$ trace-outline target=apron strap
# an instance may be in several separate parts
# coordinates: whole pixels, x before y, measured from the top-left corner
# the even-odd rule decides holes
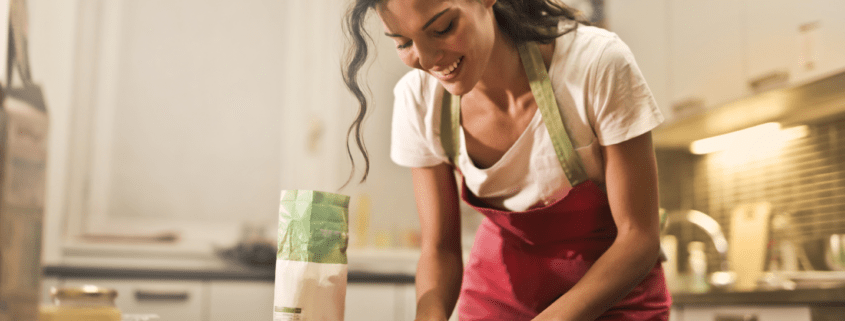
[[[565,174],[571,185],[575,186],[587,180],[587,176],[579,156],[575,150],[563,124],[559,109],[555,99],[549,76],[546,70],[542,55],[536,43],[532,42],[527,42],[517,46],[529,81],[529,84],[550,136],[559,161]],[[451,95],[448,91],[444,90],[441,111],[441,144],[452,163],[457,169],[460,141],[460,97]]]
[[[457,169],[460,141],[460,96],[454,96],[444,89],[443,93],[441,109],[441,126],[440,131],[441,143],[447,156],[452,163],[453,166]]]

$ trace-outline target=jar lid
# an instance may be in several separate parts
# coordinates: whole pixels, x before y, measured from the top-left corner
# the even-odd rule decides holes
[[[84,285],[77,287],[63,287],[59,288],[55,287],[51,288],[51,297],[59,299],[88,299],[101,298],[114,299],[117,295],[117,291],[113,289],[100,287],[92,285]]]

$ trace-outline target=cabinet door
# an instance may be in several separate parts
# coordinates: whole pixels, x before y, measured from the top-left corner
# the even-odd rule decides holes
[[[42,277],[41,282],[41,290],[40,303],[43,304],[48,304],[46,305],[52,304],[52,299],[50,293],[52,287],[57,287],[61,285],[61,280],[57,277]]]
[[[160,316],[160,321],[206,320],[204,309],[205,298],[204,294],[205,290],[202,281],[154,280],[121,280],[99,279],[65,279],[64,286],[79,286],[88,284],[115,289],[118,293],[116,300],[117,307],[125,314],[156,314]]]
[[[732,0],[672,0],[669,6],[670,82],[669,86],[670,98],[675,113],[685,115],[701,111],[706,107],[714,106],[737,99],[745,95],[747,91],[742,69],[742,39],[741,2]]]
[[[265,281],[211,281],[209,285],[209,321],[255,320],[272,320],[273,314],[274,283]]]
[[[683,321],[684,319],[683,314],[683,310],[677,306],[672,306],[670,309],[670,314],[669,321]]]
[[[414,320],[416,315],[416,292],[414,284],[403,284],[401,285],[397,285],[397,290],[398,288],[400,294],[398,299],[399,301],[397,305],[401,307],[401,311],[398,312],[401,318],[397,320]]]
[[[813,0],[812,15],[813,21],[818,21],[817,25],[809,26],[807,31],[809,34],[805,41],[810,42],[808,50],[818,56],[817,66],[813,72],[815,77],[823,77],[836,73],[845,71],[845,1],[839,0]]]
[[[635,57],[636,61],[646,80],[656,101],[668,123],[673,120],[669,93],[669,69],[668,57],[669,53],[668,24],[668,0],[644,0],[640,1],[620,0],[612,0],[605,3],[605,11],[609,29],[614,32],[629,46]]]
[[[278,17],[285,12],[288,1],[209,1],[197,0],[168,1],[121,0],[119,1],[79,1],[78,58],[74,70],[93,71],[76,73],[67,85],[80,94],[72,112],[74,128],[70,138],[72,154],[68,170],[68,236],[65,245],[83,247],[90,243],[79,242],[78,234],[89,236],[149,236],[152,242],[172,239],[170,232],[177,233],[173,248],[194,253],[209,254],[212,244],[223,246],[235,240],[240,221],[274,222],[277,216],[281,171],[282,108],[285,89],[282,79],[288,73],[283,66],[289,46],[285,41],[285,20]]]
[[[805,306],[774,306],[770,307],[750,306],[684,306],[683,320],[727,320],[742,319],[742,317],[754,316],[759,321],[811,321],[810,308]]]
[[[744,63],[747,69],[747,81],[752,90],[762,90],[796,84],[804,77],[805,70],[804,59],[801,55],[801,38],[803,26],[812,22],[810,16],[811,6],[802,4],[797,6],[794,1],[786,0],[745,0],[746,49],[744,53]]]
[[[385,321],[402,320],[405,318],[397,308],[397,302],[401,302],[401,290],[397,290],[397,286],[393,284],[373,284],[349,283],[347,289],[345,307],[345,321]]]

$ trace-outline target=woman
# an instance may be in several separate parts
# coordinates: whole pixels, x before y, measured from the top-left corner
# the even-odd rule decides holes
[[[413,69],[396,84],[391,159],[411,169],[422,234],[422,248],[416,277],[417,299],[417,320],[447,320],[457,301],[460,320],[667,320],[670,302],[658,256],[659,251],[658,204],[656,169],[650,131],[664,121],[629,50],[614,33],[588,26],[572,9],[551,0],[356,0],[347,17],[347,29],[355,41],[344,79],[361,103],[360,115],[351,128],[363,153],[359,130],[367,106],[355,77],[367,55],[361,23],[372,8],[383,22],[385,35],[394,40],[400,59]],[[467,266],[463,267],[460,243],[459,194],[454,171],[460,172],[461,198],[485,216],[479,228]]]

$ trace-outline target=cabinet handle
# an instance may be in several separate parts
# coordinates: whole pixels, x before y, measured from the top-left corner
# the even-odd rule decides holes
[[[706,106],[704,99],[696,97],[690,97],[673,103],[671,107],[673,114],[680,115],[688,115],[699,111],[703,111]]]
[[[752,79],[748,81],[749,86],[754,90],[758,90],[770,88],[774,88],[778,86],[786,83],[789,79],[790,75],[788,71],[784,70],[777,70]]]
[[[165,291],[143,290],[135,290],[135,296],[136,300],[141,301],[187,301],[190,295],[188,291]]]
[[[757,315],[755,314],[733,315],[725,315],[717,314],[714,320],[715,321],[758,321],[759,319]]]

